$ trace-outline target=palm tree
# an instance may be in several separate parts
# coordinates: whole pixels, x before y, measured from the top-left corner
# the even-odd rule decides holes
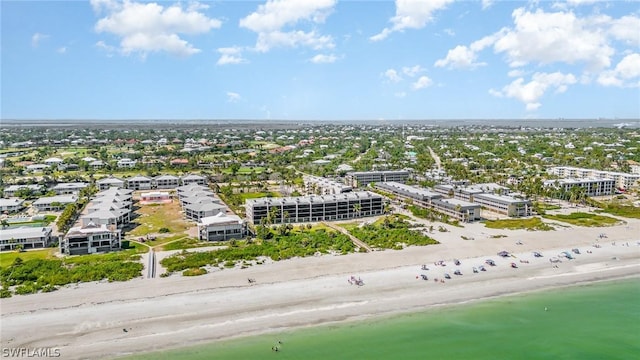
[[[1,222],[2,229],[4,229],[8,227],[9,226],[9,222],[5,219],[2,219]]]
[[[361,210],[361,204],[354,204],[353,207],[353,212],[357,215],[355,216],[359,217]]]

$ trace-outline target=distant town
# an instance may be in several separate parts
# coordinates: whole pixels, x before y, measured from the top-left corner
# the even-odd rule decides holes
[[[432,123],[409,122],[356,123],[238,122],[184,123],[164,121],[131,123],[63,122],[56,125],[5,123],[0,128],[0,190],[2,268],[33,260],[41,261],[32,273],[51,271],[37,268],[52,260],[64,271],[59,278],[2,275],[2,297],[52,290],[75,281],[122,280],[141,277],[201,275],[214,270],[237,267],[242,268],[299,256],[377,251],[438,243],[436,234],[481,221],[487,226],[536,230],[581,217],[593,219],[598,227],[606,224],[606,214],[640,218],[640,131],[625,124],[603,127],[574,127],[572,123],[549,123],[473,122]],[[568,209],[574,216],[553,214],[558,209]]]

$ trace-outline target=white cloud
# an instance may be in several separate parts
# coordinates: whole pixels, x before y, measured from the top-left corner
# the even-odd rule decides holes
[[[438,67],[461,68],[474,68],[479,66],[486,65],[486,63],[476,62],[477,58],[477,53],[466,46],[462,45],[459,45],[454,48],[448,51],[447,55],[444,59],[440,59],[435,62],[434,66]]]
[[[402,31],[406,29],[420,29],[426,26],[427,23],[433,21],[433,13],[446,7],[450,3],[454,0],[396,0],[396,15],[389,20],[393,26],[385,28],[379,33],[369,38],[372,41],[379,41],[384,39],[393,32]]]
[[[425,70],[424,68],[419,65],[416,65],[412,67],[403,67],[402,69],[402,73],[410,77],[414,77],[420,73],[424,72]]]
[[[233,103],[238,102],[241,98],[240,94],[233,92],[228,91],[227,93],[226,91],[227,98],[227,102]]]
[[[482,9],[485,10],[492,6],[494,4],[494,0],[482,0]]]
[[[504,87],[501,91],[489,90],[490,94],[497,97],[503,97],[514,98],[521,101],[526,104],[526,111],[532,111],[537,109],[542,105],[539,101],[549,89],[554,88],[558,94],[566,91],[569,85],[575,84],[577,80],[573,74],[565,74],[558,72],[553,73],[535,73],[530,82],[526,83],[524,78],[520,77]]]
[[[507,75],[510,77],[520,77],[524,75],[525,73],[525,71],[518,69],[512,69],[514,70],[510,70]]]
[[[601,30],[599,25],[604,18],[598,17],[578,18],[573,12],[561,12],[547,13],[539,9],[533,12],[520,8],[513,11],[514,28],[509,30],[494,43],[494,50],[498,53],[506,53],[511,67],[518,67],[530,63],[548,64],[558,62],[572,64],[580,62],[585,63],[590,71],[596,71],[609,66],[614,50],[608,43],[606,36]]]
[[[401,81],[403,79],[402,78],[395,69],[387,69],[383,74],[389,81],[394,82],[396,83]]]
[[[444,29],[443,32],[450,36],[455,36],[455,31],[451,30],[453,29],[448,28],[446,29]]]
[[[634,16],[626,16],[616,20],[604,15],[580,17],[570,11],[546,12],[540,9],[534,11],[518,8],[512,12],[513,26],[509,28],[503,28],[497,32],[474,42],[470,46],[459,45],[449,51],[446,57],[437,61],[436,66],[445,66],[462,68],[478,66],[477,53],[492,45],[494,52],[505,54],[507,63],[513,68],[522,67],[528,64],[542,65],[561,63],[573,65],[582,63],[588,73],[597,73],[610,66],[615,50],[611,43],[614,38],[632,44],[640,44],[640,33],[636,30],[640,25],[640,19]]]
[[[337,0],[307,0],[303,1],[293,0],[268,0],[265,4],[258,6],[257,10],[239,21],[239,25],[257,33],[258,37],[256,44],[256,51],[266,52],[273,48],[280,47],[289,47],[306,46],[317,50],[330,48],[334,48],[333,38],[327,35],[323,36],[313,31],[308,32],[297,30],[283,31],[283,28],[293,26],[302,21],[318,24],[324,22],[327,17],[333,10]]]
[[[406,97],[407,93],[403,91],[404,92],[396,92],[394,95],[395,97],[402,98]]]
[[[640,47],[640,18],[632,15],[628,15],[611,21],[611,26],[609,32],[615,39],[623,41],[630,45],[637,47]]]
[[[280,47],[293,47],[304,46],[309,47],[315,50],[330,49],[334,48],[333,40],[331,36],[321,36],[315,33],[315,31],[308,32],[300,31],[283,32],[277,31],[265,33],[259,33],[255,49],[260,52],[268,52],[270,49]]]
[[[60,54],[65,54],[67,50],[67,47],[66,47],[62,46],[64,47],[59,47],[56,51]]]
[[[228,47],[226,48],[217,48],[217,52],[221,54],[221,55],[216,64],[219,65],[236,64],[247,63],[248,61],[242,57],[242,48],[238,47]]]
[[[602,72],[597,79],[598,83],[604,86],[631,87],[636,87],[640,86],[640,54],[634,53],[626,56],[618,63],[614,69]]]
[[[31,38],[31,44],[33,48],[38,47],[41,41],[46,39],[50,37],[49,35],[40,33],[34,33]]]
[[[92,0],[92,5],[97,13],[105,13],[104,17],[98,20],[94,29],[99,33],[105,32],[119,36],[121,40],[119,50],[125,55],[137,53],[144,57],[149,53],[162,51],[179,56],[190,56],[201,51],[187,41],[180,38],[178,34],[202,34],[221,26],[220,20],[210,18],[198,11],[207,6],[194,3],[185,9],[180,2],[166,7],[156,3],[139,3],[131,1],[120,2],[99,0]]]
[[[337,56],[336,56],[332,54],[328,55],[323,54],[319,54],[310,59],[310,61],[317,64],[326,63],[333,63],[337,60]]]
[[[428,87],[433,83],[431,79],[426,76],[421,76],[412,86],[414,90],[417,90],[422,89]]]

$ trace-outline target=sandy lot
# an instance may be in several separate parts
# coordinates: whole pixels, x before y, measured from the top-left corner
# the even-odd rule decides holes
[[[450,232],[432,234],[441,245],[341,256],[326,256],[282,261],[244,269],[226,269],[195,278],[173,276],[168,278],[138,279],[123,283],[91,283],[65,288],[52,293],[12,297],[1,301],[2,326],[0,332],[3,347],[58,347],[64,359],[95,358],[110,358],[132,353],[189,345],[202,342],[333,322],[353,320],[384,314],[421,310],[433,307],[585,282],[640,275],[640,221],[630,220],[628,224],[606,228],[582,228],[566,227],[550,232],[534,232],[485,229],[481,224],[467,225],[463,228],[448,227]],[[549,258],[578,247],[582,252],[573,260],[564,259],[554,267]],[[486,266],[487,272],[472,273],[472,268],[481,265],[488,258],[495,260],[498,266]],[[352,276],[363,279],[364,286],[351,285],[348,281]],[[514,257],[501,259],[496,253],[502,250],[510,251]],[[545,256],[538,259],[531,254],[535,249]],[[444,273],[449,273],[452,279],[440,283]],[[445,260],[446,267],[433,265],[437,260]],[[461,259],[460,267],[453,264],[453,258]],[[249,285],[246,278],[256,278],[256,283]],[[424,273],[430,280],[416,279]],[[453,275],[454,269],[459,269],[463,275]],[[490,238],[497,234],[508,235],[502,238]],[[518,265],[517,269],[511,268],[512,261]],[[600,233],[606,233],[607,238],[599,238]],[[424,263],[430,270],[420,270]],[[462,240],[462,235],[475,240]],[[598,241],[600,248],[591,246]]]

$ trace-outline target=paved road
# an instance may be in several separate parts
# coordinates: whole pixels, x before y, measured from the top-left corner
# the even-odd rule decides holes
[[[430,154],[434,160],[436,164],[438,170],[441,170],[441,161],[439,157],[433,150],[431,147],[428,147]]]

